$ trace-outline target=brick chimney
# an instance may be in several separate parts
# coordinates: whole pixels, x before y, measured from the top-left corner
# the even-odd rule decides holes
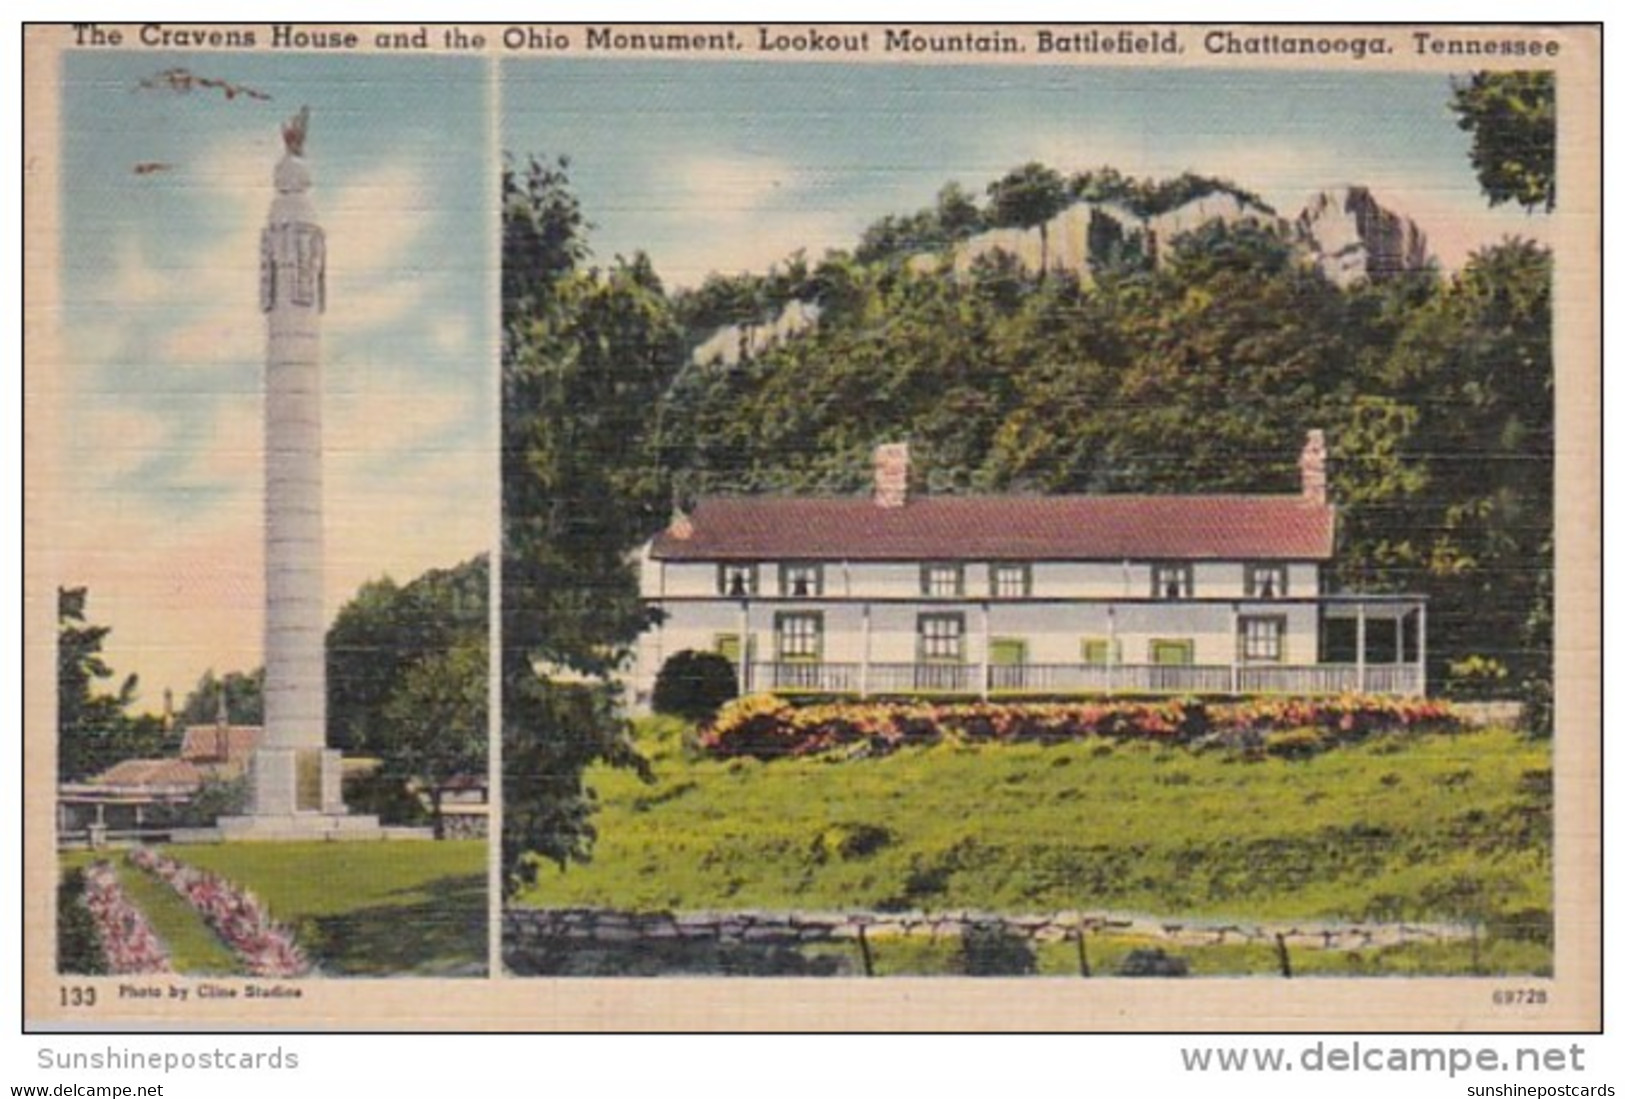
[[[1306,442],[1299,461],[1302,485],[1302,494],[1305,502],[1318,506],[1325,506],[1327,502],[1327,473],[1326,466],[1327,454],[1323,429],[1313,429],[1307,432]]]
[[[909,450],[906,442],[878,445],[874,452],[874,501],[877,507],[896,508],[904,506],[907,501],[909,473]]]
[[[684,541],[691,539],[694,534],[694,528],[691,516],[684,510],[679,508],[674,510],[672,518],[668,527],[668,534],[674,539]]]

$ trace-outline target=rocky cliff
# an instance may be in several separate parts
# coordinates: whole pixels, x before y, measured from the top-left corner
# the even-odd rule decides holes
[[[1288,233],[1311,261],[1342,286],[1362,278],[1381,279],[1424,267],[1430,261],[1425,236],[1412,220],[1380,205],[1366,187],[1348,186],[1318,192],[1291,223],[1228,192],[1216,192],[1147,218],[1117,204],[1078,202],[1047,222],[1043,230],[1006,228],[987,231],[960,243],[951,254],[952,270],[965,275],[981,259],[1000,251],[1012,257],[1026,270],[1037,271],[1042,264],[1052,271],[1069,272],[1088,280],[1092,261],[1105,258],[1099,250],[1128,244],[1155,263],[1163,261],[1175,237],[1215,221],[1230,225],[1250,223]],[[931,269],[938,257],[921,256],[910,264],[917,270]]]
[[[1424,267],[1430,262],[1425,233],[1409,218],[1380,205],[1366,186],[1348,185],[1318,192],[1291,222],[1230,192],[1214,192],[1156,215],[1144,216],[1118,203],[1079,201],[1056,215],[1040,229],[998,228],[972,236],[945,252],[914,255],[907,264],[916,274],[948,269],[960,277],[969,274],[977,264],[1001,254],[1010,257],[1026,271],[1067,272],[1088,283],[1094,263],[1132,252],[1155,264],[1164,261],[1176,237],[1216,221],[1227,225],[1252,224],[1275,230],[1293,240],[1305,258],[1342,287],[1363,279],[1379,280]],[[815,302],[791,301],[774,317],[761,323],[725,326],[714,331],[693,353],[694,362],[733,365],[816,325],[820,309]]]
[[[1425,235],[1411,219],[1382,207],[1364,186],[1348,186],[1322,191],[1311,199],[1293,223],[1294,237],[1328,276],[1343,286],[1363,278],[1378,280],[1424,267],[1429,259]]]

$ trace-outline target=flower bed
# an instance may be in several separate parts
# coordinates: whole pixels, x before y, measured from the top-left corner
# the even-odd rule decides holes
[[[90,914],[109,973],[119,975],[171,972],[168,951],[143,914],[129,898],[120,885],[112,864],[98,860],[86,867],[83,872],[84,888],[82,902]]]
[[[182,863],[146,847],[137,847],[129,853],[131,864],[163,881],[181,895],[199,914],[219,938],[234,952],[252,975],[263,977],[291,977],[309,974],[311,966],[287,929],[276,923],[254,895],[219,876]]]
[[[1462,724],[1448,703],[1436,700],[1349,695],[1335,698],[1250,700],[1228,703],[1176,700],[1150,702],[1103,700],[1060,703],[830,703],[798,707],[774,695],[755,695],[730,702],[699,735],[702,749],[721,758],[748,756],[764,760],[845,751],[861,754],[883,754],[904,746],[948,742],[1057,743],[1093,738],[1193,743],[1211,738],[1238,746],[1268,750],[1267,734],[1284,730],[1313,730],[1317,744],[1326,748],[1383,731],[1457,731]]]

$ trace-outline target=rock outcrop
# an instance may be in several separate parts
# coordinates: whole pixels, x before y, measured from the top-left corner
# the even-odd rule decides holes
[[[968,274],[981,259],[1003,252],[1028,271],[1066,272],[1088,280],[1093,262],[1109,258],[1103,250],[1126,247],[1134,249],[1155,264],[1164,261],[1176,238],[1215,221],[1226,225],[1253,224],[1286,234],[1328,277],[1345,286],[1365,277],[1376,281],[1425,267],[1430,260],[1425,235],[1411,219],[1379,205],[1367,187],[1347,186],[1318,192],[1291,223],[1229,192],[1215,192],[1148,218],[1117,204],[1078,202],[1049,220],[1043,230],[1003,228],[976,235],[956,246],[949,257],[916,256],[909,265],[917,271],[933,270],[947,259],[956,275]]]
[[[980,260],[1000,252],[1010,256],[1027,271],[1038,271],[1041,265],[1051,272],[1069,273],[1088,281],[1094,261],[1110,258],[1103,252],[1128,245],[1157,263],[1176,237],[1211,222],[1281,224],[1272,214],[1227,192],[1215,192],[1148,218],[1119,204],[1079,201],[1050,219],[1042,229],[997,228],[969,238],[952,249],[952,270],[961,275],[969,273]],[[939,262],[935,256],[921,256],[910,264],[916,270],[930,270]]]
[[[791,300],[772,319],[756,323],[723,326],[717,329],[693,350],[692,361],[698,364],[735,365],[814,326],[821,311],[818,303]]]
[[[1322,191],[1311,199],[1292,225],[1295,238],[1329,278],[1344,286],[1361,279],[1380,280],[1425,267],[1429,260],[1426,237],[1413,221],[1380,205],[1365,186],[1348,186]]]

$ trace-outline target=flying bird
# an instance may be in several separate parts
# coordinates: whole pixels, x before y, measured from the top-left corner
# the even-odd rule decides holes
[[[240,96],[260,100],[272,99],[269,94],[251,87],[218,78],[198,75],[185,68],[178,67],[165,70],[153,76],[140,81],[138,87],[151,90],[171,90],[185,95],[196,89],[221,91],[229,102]]]

